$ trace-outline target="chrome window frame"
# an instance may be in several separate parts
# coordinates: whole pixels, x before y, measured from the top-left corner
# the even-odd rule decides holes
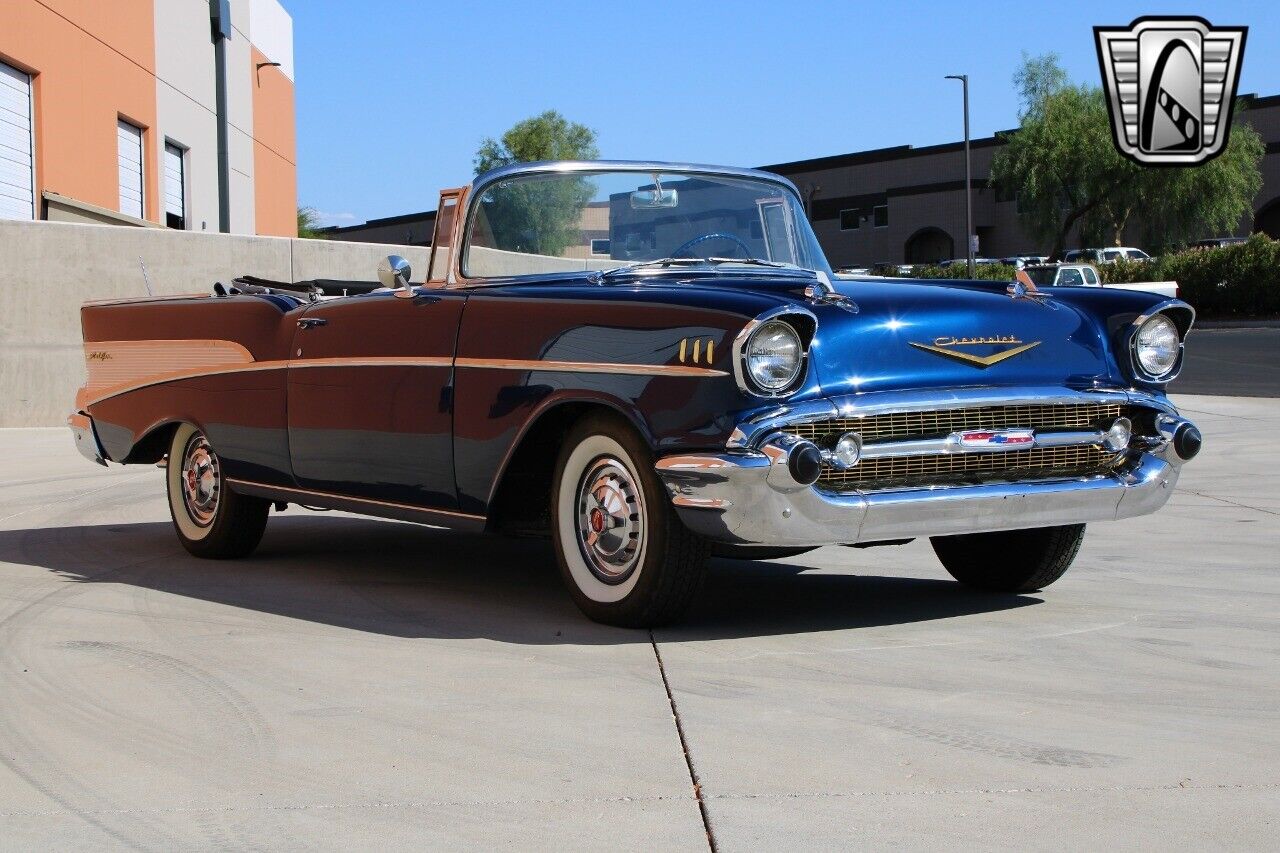
[[[480,201],[489,187],[504,180],[531,175],[544,175],[623,172],[642,174],[655,172],[673,174],[758,180],[773,184],[790,194],[800,211],[804,210],[803,198],[795,184],[783,176],[761,170],[681,162],[614,160],[542,161],[515,164],[492,170],[475,177],[465,200],[465,215],[455,222],[455,230],[452,287],[483,287],[577,273],[535,273],[511,276],[467,276],[464,262],[469,252],[471,227]],[[818,270],[830,274],[830,265],[815,236],[811,250],[817,253],[816,262],[824,265]]]

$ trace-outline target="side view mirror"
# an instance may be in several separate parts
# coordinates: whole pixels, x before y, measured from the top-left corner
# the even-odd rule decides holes
[[[409,288],[409,280],[411,276],[411,266],[405,258],[397,255],[391,255],[380,261],[377,272],[379,282],[385,287],[407,293]]]

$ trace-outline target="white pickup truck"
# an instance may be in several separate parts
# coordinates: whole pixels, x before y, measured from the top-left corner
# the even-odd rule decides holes
[[[1079,286],[1146,291],[1156,293],[1171,298],[1178,298],[1178,286],[1176,281],[1127,283],[1123,284],[1103,284],[1096,268],[1090,264],[1044,264],[1027,266],[1025,270],[1037,286]]]

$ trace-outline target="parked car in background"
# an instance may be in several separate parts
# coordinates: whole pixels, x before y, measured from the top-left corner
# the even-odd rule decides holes
[[[1072,250],[1063,253],[1062,262],[1067,264],[1078,263],[1091,263],[1100,264],[1109,263],[1119,260],[1129,260],[1136,261],[1151,260],[1151,256],[1141,249],[1126,247],[1108,247]]]
[[[1090,264],[1044,264],[1026,266],[1025,271],[1036,285],[1053,287],[1064,286],[1104,287],[1115,290],[1135,290],[1155,293],[1176,299],[1179,295],[1177,282],[1146,282],[1115,284],[1104,284],[1098,270]]]
[[[412,283],[406,261],[389,257],[378,270],[382,286],[216,285],[212,294],[89,302],[81,310],[86,377],[69,420],[78,448],[92,461],[162,466],[175,535],[190,553],[205,558],[245,557],[257,547],[273,506],[336,509],[457,529],[549,538],[568,592],[589,618],[642,628],[679,618],[704,582],[710,554],[767,560],[830,544],[890,545],[928,536],[944,568],[963,584],[1012,595],[1038,590],[1056,581],[1074,561],[1088,523],[1150,514],[1165,504],[1202,438],[1164,394],[1180,367],[1195,311],[1187,304],[1147,293],[1064,287],[1049,295],[1013,282],[870,278],[834,282],[795,185],[779,175],[754,170],[647,162],[553,162],[512,165],[477,176],[469,186],[441,192],[425,285]],[[582,232],[566,229],[590,204],[606,212],[613,245],[628,256],[595,254]],[[1140,570],[1152,557],[1134,552],[1129,565]],[[113,511],[105,494],[94,518]]]
[[[941,268],[945,268],[954,264],[963,265],[967,264],[967,258],[960,258],[956,259],[948,259],[939,261],[937,265]],[[1002,261],[996,259],[981,257],[976,257],[974,260],[975,266],[982,265],[992,265],[1002,263]]]
[[[1247,238],[1243,237],[1221,237],[1219,238],[1210,238],[1197,241],[1192,248],[1199,249],[1223,248],[1229,246],[1241,244],[1247,242]]]
[[[879,276],[899,276],[910,275],[913,270],[913,266],[908,264],[900,264],[889,262],[878,262],[869,267],[869,274]]]
[[[870,268],[866,267],[844,267],[835,270],[835,274],[839,276],[860,276],[870,274]]]
[[[1032,264],[1041,264],[1045,263],[1049,260],[1047,256],[1024,254],[1001,258],[1000,263],[1020,269]]]

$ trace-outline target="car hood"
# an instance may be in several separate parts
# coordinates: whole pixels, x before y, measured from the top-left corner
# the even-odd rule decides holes
[[[913,388],[988,385],[1042,385],[1090,387],[1123,383],[1107,342],[1106,325],[1097,321],[1093,312],[1057,298],[1011,298],[1000,284],[988,286],[905,282],[840,281],[834,286],[857,305],[857,313],[830,303],[811,307],[820,318],[810,353],[824,395]]]

